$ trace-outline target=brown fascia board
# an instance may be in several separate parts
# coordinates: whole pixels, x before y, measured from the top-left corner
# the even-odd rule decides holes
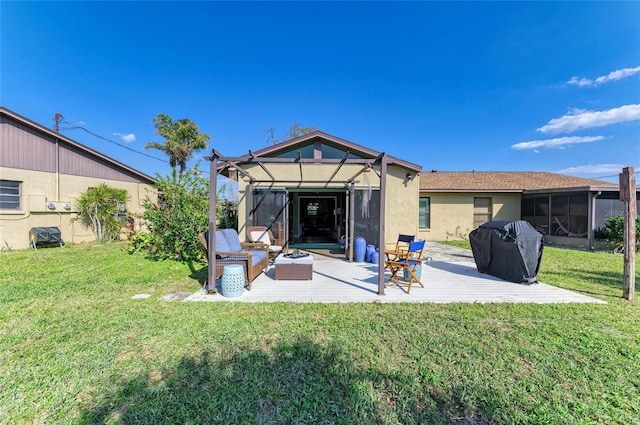
[[[524,190],[522,194],[533,194],[556,193],[579,192],[618,192],[620,188],[612,186],[584,186],[580,187],[570,187],[558,188],[542,189]]]
[[[453,189],[449,188],[443,189],[437,189],[431,188],[427,189],[423,188],[419,188],[421,193],[523,193],[523,189],[475,189],[463,188]]]
[[[328,141],[345,148],[349,151],[356,154],[361,154],[368,156],[372,159],[376,158],[382,153],[365,147],[331,135],[318,130],[306,134],[253,152],[254,157],[264,157],[309,141],[318,138]],[[395,165],[405,168],[414,172],[422,172],[422,166],[406,161],[400,159],[389,155],[389,163]],[[248,159],[250,155],[243,155],[242,158]]]
[[[88,153],[127,171],[147,180],[152,184],[157,183],[154,178],[143,173],[116,160],[105,155],[67,137],[45,127],[31,120],[4,107],[0,106],[0,113],[9,117],[40,132],[48,135],[70,145]]]

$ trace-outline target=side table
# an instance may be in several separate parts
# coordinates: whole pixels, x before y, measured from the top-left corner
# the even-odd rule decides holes
[[[223,269],[221,285],[222,295],[226,297],[237,297],[243,294],[245,282],[243,265],[225,265]]]

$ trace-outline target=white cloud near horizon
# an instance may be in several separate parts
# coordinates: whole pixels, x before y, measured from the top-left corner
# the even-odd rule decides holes
[[[587,143],[599,141],[606,138],[603,136],[589,136],[585,137],[575,136],[564,137],[542,140],[536,140],[518,143],[511,146],[512,149],[521,150],[544,148],[563,148],[567,145],[582,143]]]
[[[620,164],[589,164],[573,167],[571,167],[557,171],[558,173],[571,174],[604,174],[621,173],[623,168],[627,166]]]
[[[552,134],[566,132],[571,132],[579,129],[583,129],[607,126],[613,124],[631,121],[640,120],[640,104],[631,104],[603,111],[574,110],[559,118],[552,119],[545,125],[537,129],[539,132]]]
[[[567,83],[571,85],[576,85],[580,87],[589,86],[595,86],[606,83],[611,81],[615,81],[630,77],[640,72],[640,66],[637,67],[627,68],[613,71],[606,75],[598,77],[594,80],[589,79],[582,77],[573,76]]]
[[[133,133],[125,134],[114,132],[113,135],[118,137],[123,141],[127,143],[128,143],[132,142],[136,140],[135,134]]]

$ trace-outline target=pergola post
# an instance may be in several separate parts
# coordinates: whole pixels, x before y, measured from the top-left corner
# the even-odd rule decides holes
[[[349,229],[348,242],[349,249],[348,257],[351,264],[353,261],[353,253],[355,234],[355,228],[354,230],[355,222],[354,216],[355,202],[355,185],[352,180],[349,186],[349,215],[348,219],[349,221]]]
[[[385,221],[386,199],[387,164],[387,155],[383,152],[380,161],[380,190],[379,213],[379,238],[378,245],[380,253],[379,252],[378,271],[378,295],[385,295],[384,290],[384,278],[385,262],[384,257],[385,235]]]
[[[216,267],[216,255],[215,251],[216,221],[217,167],[217,161],[218,157],[215,151],[213,149],[210,159],[210,182],[209,205],[209,220],[207,252],[208,254],[208,262],[209,266],[208,270],[207,287],[204,289],[209,293],[216,293],[216,287],[215,273]]]

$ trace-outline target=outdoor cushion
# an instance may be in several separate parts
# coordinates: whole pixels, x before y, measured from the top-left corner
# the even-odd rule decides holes
[[[238,235],[237,231],[234,229],[225,229],[220,231],[224,236],[228,245],[228,251],[233,252],[240,252],[242,249]]]
[[[260,242],[265,244],[270,245],[270,238],[267,231],[253,231],[249,233],[251,238],[254,242]]]
[[[268,254],[264,251],[250,251],[251,253],[252,262],[252,266],[255,265],[264,259],[267,255]]]
[[[215,246],[216,253],[217,251],[226,252],[232,251],[231,250],[222,231],[216,231]]]

